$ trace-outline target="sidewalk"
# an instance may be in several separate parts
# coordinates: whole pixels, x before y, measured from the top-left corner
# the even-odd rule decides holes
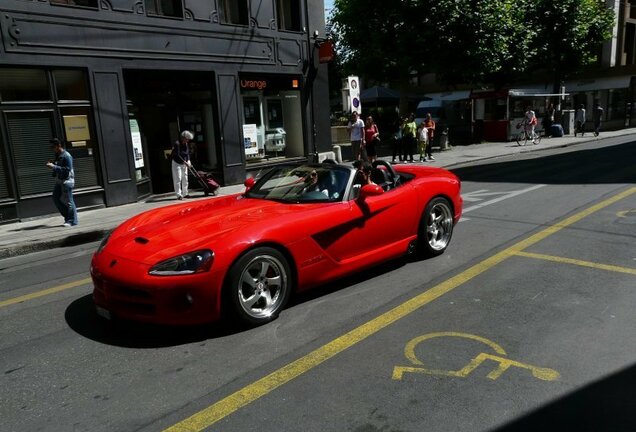
[[[70,228],[62,227],[62,218],[58,215],[21,222],[0,225],[0,259],[53,248],[71,246],[100,240],[104,234],[132,216],[147,210],[177,203],[172,193],[160,196],[153,196],[143,201],[127,205],[83,211],[79,213],[80,225]],[[435,153],[436,162],[426,162],[427,165],[449,168],[460,164],[509,155],[562,147],[620,136],[636,134],[636,128],[604,132],[597,138],[593,134],[583,137],[566,136],[562,138],[544,138],[539,145],[517,146],[515,142],[504,142],[477,144],[453,147],[447,151]],[[217,196],[228,195],[244,191],[243,185],[233,185],[220,188]],[[195,190],[192,201],[204,199],[203,193]],[[390,161],[390,157],[381,158]]]

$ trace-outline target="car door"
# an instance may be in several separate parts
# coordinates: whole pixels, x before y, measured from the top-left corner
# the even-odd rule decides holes
[[[349,205],[331,213],[329,217],[331,222],[329,229],[315,234],[315,238],[329,255],[337,261],[342,262],[367,256],[370,260],[375,253],[381,254],[383,248],[407,238],[415,233],[419,218],[416,192],[412,186],[407,184],[375,196],[369,197],[363,200],[355,199],[348,201]]]

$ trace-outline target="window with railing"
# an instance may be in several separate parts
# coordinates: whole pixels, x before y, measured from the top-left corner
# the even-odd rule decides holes
[[[156,16],[179,17],[183,17],[183,7],[182,0],[144,0],[144,4],[146,11],[146,15]]]
[[[54,5],[73,6],[85,7],[96,8],[98,7],[98,0],[50,0],[50,3]]]
[[[221,21],[226,24],[243,25],[248,25],[249,21],[248,6],[247,0],[219,0],[219,5]]]
[[[279,30],[296,31],[302,31],[301,18],[301,6],[299,0],[276,0],[276,5]]]

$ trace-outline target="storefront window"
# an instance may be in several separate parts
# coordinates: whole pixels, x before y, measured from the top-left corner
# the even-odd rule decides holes
[[[53,73],[58,100],[65,101],[65,100],[74,101],[89,101],[88,89],[85,75],[82,71],[74,70],[54,70]]]
[[[6,114],[8,133],[12,149],[16,172],[18,191],[21,197],[31,195],[51,192],[54,183],[51,177],[51,171],[44,166],[48,160],[54,159],[54,155],[50,148],[49,140],[54,136],[53,117],[53,112],[10,112]]]
[[[300,85],[299,79],[294,77],[278,76],[251,76],[241,76],[240,82],[243,112],[243,135],[246,160],[250,163],[305,156]]]
[[[0,71],[0,101],[5,102],[49,101],[52,100],[45,70],[32,69],[2,68]]]
[[[613,89],[609,91],[609,102],[608,107],[606,111],[606,120],[615,120],[624,119],[626,116],[626,109],[627,93],[628,89]]]
[[[0,200],[5,199],[10,197],[9,188],[9,183],[8,183],[6,166],[5,164],[7,159],[4,153],[4,146],[0,146]]]
[[[50,0],[51,5],[52,4],[58,5],[75,6],[81,6],[86,7],[97,8],[97,0]]]
[[[86,73],[80,70],[11,69],[0,69],[0,90],[2,97],[0,106],[5,113],[8,142],[1,150],[10,149],[11,159],[0,154],[0,199],[8,194],[11,189],[9,181],[15,181],[18,198],[48,193],[52,190],[51,170],[42,169],[47,160],[55,159],[50,147],[49,140],[56,136],[65,142],[67,151],[73,156],[76,188],[93,187],[98,185],[96,157],[96,146],[93,114],[90,106]],[[10,167],[16,178],[8,178],[6,172]],[[32,80],[32,88],[25,84],[28,79]],[[56,93],[57,99],[51,100]],[[16,85],[12,89],[8,84]],[[17,101],[23,105],[17,106]]]

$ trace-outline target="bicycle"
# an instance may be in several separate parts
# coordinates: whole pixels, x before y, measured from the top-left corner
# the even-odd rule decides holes
[[[529,140],[530,141],[537,145],[540,144],[541,139],[541,135],[536,132],[537,131],[532,132],[533,136],[530,136],[531,132],[525,128],[525,124],[519,123],[516,128],[523,128],[516,137],[516,141],[519,146],[525,146]]]

